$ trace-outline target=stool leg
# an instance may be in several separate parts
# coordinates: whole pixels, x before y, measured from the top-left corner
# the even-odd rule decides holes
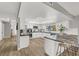
[[[65,52],[67,48],[68,47],[65,47]],[[65,54],[66,57],[67,53],[67,51]]]
[[[75,52],[75,57],[76,55],[76,50]]]
[[[61,46],[60,49],[60,57],[62,55],[61,52]]]
[[[77,49],[76,56],[78,56],[78,46]]]
[[[65,46],[64,49],[64,57],[66,55],[65,50]]]
[[[67,54],[69,57],[69,48],[67,48]]]
[[[75,52],[75,56],[77,56],[78,48],[77,48]]]
[[[56,54],[57,56],[59,49],[59,44],[57,50]]]

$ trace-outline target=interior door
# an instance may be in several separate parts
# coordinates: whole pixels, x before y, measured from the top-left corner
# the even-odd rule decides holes
[[[3,33],[2,34],[3,38],[10,38],[11,36],[11,27],[9,22],[3,22],[3,27],[2,25],[3,32],[2,30]]]

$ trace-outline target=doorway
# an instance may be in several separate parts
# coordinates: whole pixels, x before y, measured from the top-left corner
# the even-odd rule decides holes
[[[6,22],[2,21],[2,38],[10,38],[11,36],[11,27],[10,22]]]

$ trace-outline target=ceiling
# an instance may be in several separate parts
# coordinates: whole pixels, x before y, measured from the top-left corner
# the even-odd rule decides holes
[[[46,21],[47,18],[47,22],[49,18],[51,22],[51,19],[55,19],[59,12],[54,10],[55,9],[51,8],[40,2],[23,2],[21,3],[20,12],[19,9],[19,7],[20,3],[18,2],[6,2],[8,3],[4,2],[0,2],[0,17],[5,17],[3,16],[10,17],[17,17],[18,11],[19,11],[19,16],[19,17],[23,19],[24,18],[31,18],[34,22],[34,20],[37,21],[35,20],[40,21],[38,20],[42,21],[40,20]],[[78,16],[79,14],[79,2],[56,2],[60,5],[70,13],[75,16]],[[38,18],[40,19],[37,19]]]
[[[79,2],[58,2],[60,5],[70,13],[75,16],[79,15]]]
[[[26,18],[26,22],[30,22],[30,21],[34,23],[36,22],[40,22],[41,23],[45,21],[47,22],[50,21],[50,22],[53,21],[51,22],[55,21],[51,19],[55,19],[58,13],[57,11],[46,5],[40,2],[23,2],[22,1],[20,10],[19,15],[20,19],[25,20]]]
[[[18,12],[19,4],[18,2],[6,2],[8,3],[4,2],[0,2],[0,17],[16,17]]]
[[[46,15],[46,10],[42,4],[38,2],[22,2],[21,5],[20,12],[19,13],[19,17],[22,18],[22,17],[31,18],[42,17],[43,19]]]

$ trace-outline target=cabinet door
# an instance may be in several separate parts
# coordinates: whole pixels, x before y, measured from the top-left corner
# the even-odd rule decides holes
[[[39,36],[39,34],[37,33],[33,33],[32,36],[32,38],[38,38]]]
[[[29,37],[27,36],[21,36],[19,42],[19,49],[20,49],[28,47],[29,43]]]
[[[58,45],[58,42],[52,41],[54,40],[45,39],[44,48],[46,53],[51,56],[56,56],[57,49]]]

